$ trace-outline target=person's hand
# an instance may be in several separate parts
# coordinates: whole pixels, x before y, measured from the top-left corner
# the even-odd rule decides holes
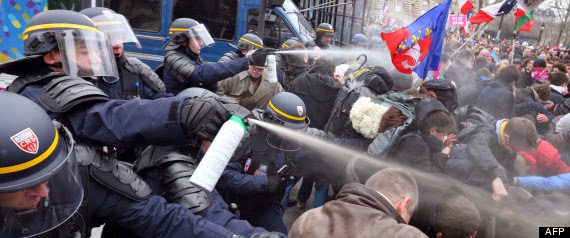
[[[499,177],[496,177],[492,182],[492,187],[493,191],[492,196],[493,200],[500,201],[502,198],[507,196],[508,194],[508,193],[502,181]]]
[[[281,190],[283,183],[283,178],[279,176],[273,175],[269,176],[267,176],[268,183],[267,184],[266,190],[269,194],[273,194],[278,192]]]
[[[444,143],[446,147],[450,147],[454,144],[453,143],[457,142],[457,138],[455,134],[449,134],[445,140]]]
[[[448,155],[449,155],[450,151],[450,147],[447,146],[443,148],[441,152],[442,153]]]
[[[344,85],[345,82],[344,77],[344,76],[338,73],[334,73],[334,80],[342,85]]]
[[[223,124],[230,116],[230,112],[226,109],[218,99],[214,98],[196,98],[194,99],[184,99],[180,114],[180,121],[185,132],[189,136],[198,136],[199,139],[212,141]]]
[[[548,122],[549,120],[547,116],[543,114],[539,113],[538,114],[536,118],[537,122],[541,123]]]
[[[267,56],[272,53],[275,52],[275,49],[269,48],[262,48],[264,49],[259,49],[251,51],[246,54],[249,64],[250,65],[258,66],[266,64]]]
[[[315,58],[319,58],[321,55],[321,51],[320,47],[316,46],[314,46],[313,49],[314,54]]]
[[[545,102],[544,101],[543,106],[548,110],[552,110],[555,104],[553,102],[549,101]]]

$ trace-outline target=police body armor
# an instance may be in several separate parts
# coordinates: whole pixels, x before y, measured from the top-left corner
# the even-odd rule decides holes
[[[168,48],[164,49],[166,50],[164,64],[164,70],[168,70],[177,80],[183,83],[188,84],[199,87],[203,87],[203,82],[192,82],[192,75],[194,72],[197,64],[203,63],[202,57],[195,55],[189,48],[179,46],[172,49]],[[176,44],[168,42],[168,45],[176,45]]]
[[[255,130],[252,136],[252,147],[251,155],[245,162],[246,166],[244,166],[245,173],[247,174],[256,176],[261,175],[265,175],[269,176],[273,175],[277,175],[277,166],[272,159],[271,147],[268,144],[266,140],[268,132],[267,130],[255,126]]]
[[[122,99],[128,100],[136,98],[142,98],[147,99],[143,92],[142,85],[148,87],[157,93],[162,93],[166,92],[165,86],[161,79],[152,70],[152,69],[138,59],[131,57],[124,57],[124,56],[117,59],[121,86],[121,91]]]
[[[83,202],[76,213],[65,222],[51,230],[35,237],[71,238],[80,237],[90,237],[90,230],[85,219],[89,217],[87,206],[89,194],[89,183],[94,181],[107,188],[124,196],[124,201],[143,201],[149,198],[151,194],[151,189],[129,166],[104,153],[95,147],[82,144],[75,144],[74,149],[75,157],[79,166],[79,172],[84,190]],[[111,223],[123,213],[126,207],[117,205],[111,214],[111,219],[107,222]],[[26,214],[17,214],[25,219]],[[43,208],[39,205],[38,210]],[[31,216],[38,213],[28,214]],[[43,200],[40,204],[44,204]]]
[[[226,62],[238,59],[244,56],[240,56],[240,54],[235,51],[231,51],[226,53],[217,61],[220,62]]]
[[[201,189],[193,185],[189,180],[198,165],[198,161],[182,151],[178,148],[170,146],[149,146],[142,152],[141,156],[134,164],[133,169],[138,173],[144,173],[145,169],[157,168],[160,175],[159,186],[160,194],[164,198],[169,202],[180,204],[191,211],[195,214],[202,214],[212,204],[212,196],[210,192]]]

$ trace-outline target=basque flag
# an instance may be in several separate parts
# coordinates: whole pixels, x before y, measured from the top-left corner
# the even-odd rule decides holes
[[[429,70],[437,70],[439,64],[445,33],[446,24],[452,0],[447,0],[433,8],[420,17],[410,25],[397,30],[391,33],[381,33],[381,36],[386,43],[391,54],[392,62],[398,71],[406,74],[410,74],[415,71],[420,78],[425,78]]]

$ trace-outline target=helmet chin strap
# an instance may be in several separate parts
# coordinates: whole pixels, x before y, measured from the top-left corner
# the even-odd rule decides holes
[[[46,64],[50,67],[56,68],[63,69],[63,65],[62,62],[56,62],[52,64]]]

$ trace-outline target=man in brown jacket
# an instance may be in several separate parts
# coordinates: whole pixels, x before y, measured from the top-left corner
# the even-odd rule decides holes
[[[293,238],[300,237],[310,237],[314,238],[327,237],[359,237],[363,238],[370,237],[428,237],[414,227],[407,225],[418,203],[418,191],[416,182],[410,174],[402,170],[389,168],[380,171],[371,176],[364,185],[356,183],[347,184],[340,191],[336,200],[327,203],[321,207],[307,211],[296,220],[290,231],[289,237]]]

